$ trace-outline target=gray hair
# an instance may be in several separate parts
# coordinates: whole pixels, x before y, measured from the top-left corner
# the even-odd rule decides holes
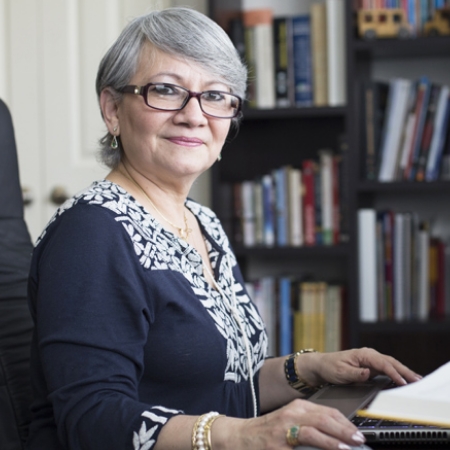
[[[121,102],[122,96],[120,90],[127,85],[137,70],[141,50],[148,41],[157,49],[165,53],[186,58],[198,64],[204,69],[228,84],[232,92],[243,99],[245,94],[247,78],[247,70],[226,32],[215,22],[200,12],[184,7],[174,7],[158,11],[154,11],[136,18],[128,24],[100,62],[96,82],[96,88],[98,99],[103,89],[108,87],[114,90],[117,102]],[[113,137],[109,132],[101,139],[100,161],[110,168],[116,168],[120,161],[123,150],[118,138],[119,148],[113,149],[109,146]],[[231,123],[237,126],[240,119],[234,118]]]

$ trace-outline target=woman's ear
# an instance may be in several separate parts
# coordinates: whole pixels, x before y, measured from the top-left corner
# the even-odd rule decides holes
[[[109,88],[105,88],[100,95],[100,106],[103,118],[108,129],[110,134],[116,135],[119,125],[118,110],[118,106],[113,91]]]

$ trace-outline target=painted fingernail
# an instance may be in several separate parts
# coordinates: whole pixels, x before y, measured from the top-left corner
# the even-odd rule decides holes
[[[361,432],[358,431],[352,436],[352,440],[358,443],[362,443],[365,442],[365,438],[363,434]]]
[[[342,450],[351,450],[351,447],[343,443],[340,443],[338,446],[339,449]]]

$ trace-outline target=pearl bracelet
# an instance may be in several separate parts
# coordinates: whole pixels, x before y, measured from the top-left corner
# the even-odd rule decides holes
[[[212,450],[211,441],[211,428],[214,421],[218,418],[222,416],[217,412],[210,412],[200,416],[196,421],[193,428],[192,435],[192,450]]]

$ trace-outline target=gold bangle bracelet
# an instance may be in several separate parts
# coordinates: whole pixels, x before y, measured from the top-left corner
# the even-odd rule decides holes
[[[192,450],[201,450],[199,449],[211,450],[207,443],[205,439],[206,428],[211,421],[214,421],[217,416],[219,416],[219,412],[209,412],[198,417],[193,427],[191,440],[192,442]]]
[[[206,424],[204,428],[205,444],[206,450],[212,450],[211,435],[211,429],[214,422],[219,418],[225,416],[220,414],[210,418],[208,422]]]

